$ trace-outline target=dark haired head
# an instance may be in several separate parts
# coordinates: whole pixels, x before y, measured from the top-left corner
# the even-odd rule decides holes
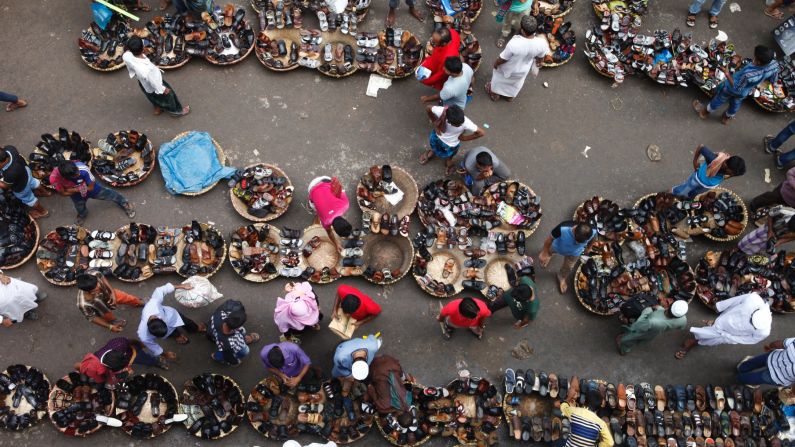
[[[444,66],[446,70],[449,74],[454,74],[456,75],[461,73],[463,65],[459,56],[451,56],[445,59]]]
[[[352,232],[352,227],[350,223],[345,219],[341,217],[335,217],[332,222],[332,226],[337,235],[341,237],[345,238],[350,236]]]
[[[147,328],[149,333],[153,336],[157,338],[162,338],[167,335],[168,329],[166,323],[162,320],[158,318],[154,318],[147,322]]]
[[[285,363],[285,360],[282,352],[278,346],[274,346],[267,354],[267,359],[269,364],[274,368],[279,369],[283,367]]]
[[[489,167],[493,166],[493,160],[491,156],[488,152],[482,151],[483,152],[479,152],[476,156],[476,162],[479,166],[484,167]]]
[[[79,178],[79,170],[75,163],[69,160],[64,160],[58,165],[59,174],[63,177],[67,179],[73,180]]]
[[[10,158],[10,156],[8,152],[5,151],[7,150],[0,150],[0,164],[5,164]]]
[[[347,314],[351,314],[355,312],[355,311],[359,309],[361,303],[360,299],[356,296],[351,294],[349,294],[342,298],[341,305],[342,311]]]
[[[588,241],[591,237],[593,232],[592,228],[589,224],[585,223],[580,223],[575,226],[574,231],[574,237],[576,242],[581,243]]]
[[[522,283],[515,287],[511,292],[511,296],[517,299],[527,301],[532,297],[533,292],[531,287],[526,284]]]
[[[452,39],[451,34],[448,28],[444,27],[434,30],[433,34],[436,38],[437,43],[441,45],[445,45],[449,43]]]
[[[477,317],[479,313],[479,308],[477,304],[472,298],[466,298],[462,299],[458,307],[459,313],[466,318],[473,319]]]
[[[411,413],[407,412],[403,412],[399,417],[398,415],[397,421],[401,426],[402,427],[407,428],[411,427],[413,420]]]
[[[226,318],[224,319],[224,323],[231,329],[237,329],[241,327],[246,322],[247,316],[245,312],[240,310],[236,310],[228,314]]]
[[[126,44],[126,47],[133,55],[138,56],[142,54],[144,48],[143,44],[142,39],[136,36],[132,36],[134,37],[129,38]]]
[[[762,45],[757,45],[754,50],[754,57],[757,62],[761,65],[766,65],[771,62],[775,58],[775,54],[774,50],[766,46]]]
[[[526,15],[522,17],[520,25],[522,33],[525,35],[532,35],[536,33],[538,25],[537,26],[537,21],[534,17],[529,15]]]
[[[128,366],[129,360],[125,354],[121,352],[111,350],[102,355],[100,362],[107,367],[112,371],[118,371],[123,369]]]
[[[98,283],[97,279],[94,275],[84,273],[77,275],[76,280],[78,289],[88,292],[94,290]]]
[[[730,156],[726,161],[724,165],[724,172],[732,176],[741,176],[745,174],[746,170],[746,166],[745,162],[743,158],[739,156]]]
[[[460,126],[464,123],[465,117],[464,111],[459,106],[455,105],[451,105],[447,107],[446,115],[446,119],[448,123],[454,126]]]

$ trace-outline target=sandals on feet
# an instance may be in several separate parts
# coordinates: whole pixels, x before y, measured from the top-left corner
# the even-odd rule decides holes
[[[767,8],[764,9],[764,14],[774,19],[779,20],[783,18],[784,14],[783,12],[778,9],[770,10]]]
[[[494,93],[491,89],[491,83],[489,82],[485,84],[484,83],[484,88],[487,93],[489,97],[492,101],[496,101],[499,100],[499,95]]]
[[[712,14],[709,18],[709,28],[714,29],[716,29],[718,26],[718,20],[717,16],[712,16]]]
[[[14,103],[9,103],[6,108],[6,112],[11,112],[20,108],[23,108],[27,106],[27,102],[25,100],[19,99]]]
[[[432,150],[428,150],[424,152],[424,153],[420,155],[419,159],[419,163],[423,165],[428,163],[429,160],[434,157],[433,151]]]
[[[686,23],[688,27],[694,27],[696,23],[696,16],[691,14],[689,15],[688,15],[686,19]]]
[[[497,39],[496,44],[497,48],[501,48],[500,49],[504,48],[504,47],[506,43],[506,39],[502,36]]]

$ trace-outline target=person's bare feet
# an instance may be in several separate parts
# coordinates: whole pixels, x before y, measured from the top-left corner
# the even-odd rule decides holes
[[[559,290],[561,294],[565,294],[567,291],[567,283],[565,278],[562,278],[558,275],[556,275],[557,281],[558,279]]]
[[[425,16],[415,8],[410,6],[409,10],[409,14],[419,21],[424,23],[425,19]]]
[[[20,108],[24,108],[28,105],[27,101],[24,100],[20,98],[14,103],[9,103],[6,108],[6,112],[11,112]]]
[[[202,333],[206,332],[207,328],[206,324],[204,323],[199,323],[198,326],[198,332]]]
[[[154,109],[153,114],[156,115],[156,116],[161,114],[162,113],[162,109],[159,107],[154,107]]]
[[[49,197],[53,194],[43,186],[38,188],[33,191],[35,196],[38,197]]]
[[[33,209],[29,211],[29,216],[34,219],[36,219],[45,218],[49,216],[49,211],[46,210],[40,211]]]
[[[709,114],[706,107],[699,101],[695,99],[692,103],[694,110],[698,113],[700,118],[702,119],[706,119],[709,115]]]
[[[385,22],[386,27],[391,27],[394,25],[395,19],[395,9],[391,8],[390,8],[387,15]]]
[[[726,125],[734,118],[725,114],[722,115],[721,122],[724,125]]]

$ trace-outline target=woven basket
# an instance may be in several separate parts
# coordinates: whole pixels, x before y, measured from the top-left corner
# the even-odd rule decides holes
[[[590,58],[586,56],[586,59],[588,62],[599,75],[606,77],[610,79],[614,79],[614,77],[611,73],[604,72],[597,67],[595,62]],[[586,47],[587,49],[587,44]]]
[[[254,48],[256,43],[256,35],[252,42],[251,46],[247,48],[241,57],[232,61],[228,62],[220,62],[216,60],[212,57],[208,55],[205,56],[205,60],[210,63],[217,66],[228,66],[238,64],[244,60],[250,55]]]
[[[147,423],[152,423],[156,422],[158,418],[153,417],[151,413],[151,406],[145,403],[142,408],[141,414],[136,417],[142,422]],[[163,379],[172,389],[177,400],[176,405],[179,406],[179,395],[176,391],[176,389],[170,381],[164,377],[160,376],[159,374],[147,373],[147,375],[156,375]],[[163,425],[163,432],[159,435],[152,434],[148,439],[152,439],[169,431],[174,424]],[[167,403],[162,401],[161,400],[160,408],[161,414],[165,414],[167,407]],[[131,436],[131,428],[122,427],[122,430],[127,434]],[[116,412],[117,416],[126,412],[126,410],[116,408]],[[147,394],[151,395],[151,393],[147,390]]]
[[[453,379],[446,387],[450,393],[450,398],[453,402],[460,403],[464,408],[463,417],[470,418],[475,417],[477,410],[477,399],[478,395],[472,395],[468,394],[460,395],[455,392],[454,385],[457,379]],[[473,442],[466,439],[459,438],[456,430],[452,436],[463,446],[474,446],[478,444],[477,441]],[[495,428],[499,428],[502,422],[502,418],[499,418]],[[499,407],[502,408],[502,402],[500,402]],[[497,388],[499,391],[499,386],[495,385]]]
[[[428,248],[433,258],[432,260],[427,262],[427,273],[435,280],[447,283],[453,284],[455,290],[453,294],[439,294],[426,289],[419,280],[420,276],[415,274],[412,270],[412,274],[420,287],[423,291],[437,298],[448,298],[457,294],[463,291],[463,287],[464,273],[465,269],[464,264],[467,258],[461,250],[443,248],[438,250],[435,245]],[[447,278],[442,277],[443,268],[445,263],[448,258],[453,258],[456,264],[451,275]]]
[[[211,138],[215,147],[218,160],[221,165],[226,165],[227,159],[225,155],[224,151],[218,142],[213,138]],[[182,195],[191,196],[198,196],[206,193],[210,191],[218,182],[216,182],[197,192],[188,192],[182,193]],[[186,131],[178,134],[170,141],[174,142],[187,135],[191,132]]]
[[[115,270],[118,266],[117,255],[121,244],[121,240],[118,236],[120,234],[125,233],[129,235],[130,227],[129,224],[121,227],[115,231],[117,237],[110,241],[111,247],[113,254],[112,260],[113,264],[112,269]],[[130,283],[137,283],[148,279],[155,275],[154,273],[142,274],[139,278],[134,280],[113,276],[120,281]],[[150,272],[153,266],[148,263],[146,265],[150,267]],[[143,224],[151,228],[156,228],[150,225]],[[139,264],[137,267],[141,267]]]
[[[742,224],[743,230],[737,234],[732,236],[728,236],[723,238],[714,236],[710,233],[705,233],[704,236],[711,240],[719,242],[728,242],[740,239],[748,226],[749,215],[748,208],[742,198],[734,192],[725,188],[717,187],[710,190],[719,194],[725,192],[729,193],[743,209],[743,219],[741,223]],[[696,199],[697,201],[700,197],[700,194]]]
[[[227,245],[224,240],[221,231],[217,228],[213,227],[215,231],[217,231],[222,242],[223,250],[219,258],[215,249],[211,248],[215,257],[219,259],[216,268],[208,273],[204,274],[200,273],[196,275],[201,277],[210,278],[222,268],[227,254]],[[183,264],[182,258],[184,250],[187,246],[184,233],[181,232],[176,239],[177,250],[175,267],[177,268],[177,273],[184,278],[188,278],[188,277],[179,272]],[[205,232],[211,227],[208,223],[198,223]]]
[[[34,409],[28,402],[26,398],[21,399],[18,409],[13,407],[13,399],[14,393],[10,393],[6,395],[2,395],[3,399],[2,404],[15,414],[21,415],[31,413]],[[31,426],[36,424],[49,414],[46,410],[34,411],[35,417],[31,422]],[[51,383],[44,372],[39,368],[35,368],[43,374],[46,383],[49,391],[51,388]],[[29,370],[34,367],[27,365],[23,365]],[[2,374],[8,375],[8,370],[5,369]],[[27,430],[27,428],[19,430],[20,431]],[[11,430],[4,427],[4,429],[11,431]]]
[[[157,162],[157,153],[151,141],[147,139],[147,146],[152,152],[153,161],[148,171],[144,171],[144,174],[136,181],[128,183],[114,183],[106,176],[97,172],[96,168],[92,164],[91,169],[94,174],[102,179],[102,180],[116,188],[122,188],[135,186],[141,183],[149,177],[155,169]],[[133,165],[124,170],[124,175],[144,167],[144,162],[140,151],[133,151],[130,156],[130,157],[135,159],[136,161]],[[102,153],[101,149],[97,147],[92,149],[92,160]],[[119,132],[115,132],[114,135],[118,136]]]
[[[384,427],[386,423],[381,416],[375,417],[375,424],[381,434],[387,441],[393,445],[401,447],[417,447],[426,443],[432,438],[432,434],[426,433],[426,436],[413,443],[400,444],[396,439],[387,434]],[[425,387],[419,384],[406,381],[404,384],[413,386],[412,387],[414,391],[421,393]],[[419,406],[417,411],[421,412],[422,410]]]
[[[366,207],[359,203],[359,207],[362,211],[371,210],[375,210],[381,214],[388,213],[391,215],[396,214],[401,217],[412,214],[416,207],[419,196],[418,186],[414,178],[405,169],[391,165],[393,181],[398,188],[404,193],[404,197],[397,205],[393,206],[382,196],[375,199],[371,208]],[[356,187],[364,187],[360,181]]]
[[[290,401],[290,410],[285,420],[277,421],[278,425],[284,425],[288,427],[288,432],[292,433],[296,430],[295,426],[297,423],[298,408],[300,404],[296,394],[287,393],[280,395],[285,399]],[[247,402],[257,402],[253,395],[256,389],[260,384],[269,385],[274,385],[279,383],[277,379],[273,376],[269,376],[259,382],[252,390],[247,399]],[[255,430],[260,433],[266,438],[271,439],[269,432],[263,432],[258,429],[262,425],[263,421],[252,421],[253,412],[246,410],[246,418]],[[268,398],[263,406],[266,412],[271,400]],[[324,398],[321,403],[325,403],[325,393],[320,393]]]
[[[353,400],[353,405],[354,413],[357,417],[354,421],[360,421],[368,425],[368,429],[358,437],[350,439],[346,441],[341,441],[337,439],[334,439],[334,433],[332,432],[331,436],[327,437],[320,435],[327,441],[332,441],[339,445],[344,445],[351,444],[364,438],[369,432],[376,418],[374,415],[363,415],[361,412],[361,408],[362,398]],[[336,419],[331,423],[339,423],[342,425],[349,426],[355,424],[356,422],[351,423],[345,415],[343,417]],[[330,402],[325,405],[332,405],[332,403]],[[330,382],[323,382],[325,384]]]
[[[508,280],[504,265],[511,265],[524,257],[515,252],[510,252],[503,255],[496,253],[489,253],[483,258],[488,262],[483,270],[484,282],[489,286],[493,285],[500,288],[505,292],[512,288]]]
[[[406,237],[400,236],[385,235],[380,234],[369,234],[364,237],[364,244],[363,248],[364,254],[363,258],[365,267],[372,267],[375,271],[380,271],[384,269],[392,270],[399,267],[401,274],[392,280],[386,280],[379,282],[375,281],[371,278],[364,276],[370,282],[381,285],[390,285],[395,283],[402,279],[405,275],[411,271],[415,253],[414,248],[410,240]]]
[[[520,404],[515,406],[509,404],[510,400],[514,397],[515,393],[505,394],[502,404],[503,414],[506,420],[506,424],[510,433],[512,428],[508,416],[512,411],[517,410],[521,418],[529,417],[530,418],[537,416],[541,417],[551,415],[554,407],[555,398],[543,396],[535,392],[531,394],[519,394]]]
[[[791,111],[782,107],[771,107],[769,104],[762,101],[758,98],[754,96],[754,102],[761,108],[766,111],[774,113],[788,113]]]
[[[334,49],[338,43],[342,43],[344,45],[350,45],[355,52],[358,47],[355,37],[348,34],[343,34],[338,28],[336,31],[323,32],[324,42],[321,46],[321,68],[324,62],[323,57],[325,53],[325,44],[330,43]],[[350,76],[359,71],[355,59],[352,64],[352,68],[344,74],[334,74],[321,70],[319,66],[317,71],[326,76],[338,79]]]
[[[337,269],[338,273],[342,268],[342,257],[341,253],[337,252],[335,245],[331,242],[325,229],[320,225],[312,225],[304,229],[303,236],[304,246],[308,245],[308,241],[317,236],[321,241],[320,246],[314,250],[311,256],[307,257],[301,251],[301,265],[305,268],[309,266],[313,267],[316,271],[320,271],[325,267]],[[323,281],[322,279],[316,282],[322,284],[330,283],[335,281],[340,278],[329,277],[331,279]]]
[[[376,73],[381,76],[391,79],[402,79],[407,78],[413,76],[414,71],[424,58],[422,50],[419,58],[410,71],[405,72],[402,76],[392,75],[389,74],[388,69],[384,71],[379,63],[376,67]],[[397,55],[394,59],[390,66],[391,67],[397,67]],[[409,31],[410,35],[409,39],[416,36]],[[387,31],[383,30],[381,32],[385,33]],[[387,46],[390,48],[396,48],[391,46]]]
[[[40,172],[31,170],[34,177],[41,180],[45,177],[49,178],[52,171],[44,172],[44,176],[39,176]],[[85,163],[88,168],[92,170],[93,153],[90,149],[89,152],[92,156],[92,159]],[[46,188],[55,192],[55,188],[48,184],[49,182],[42,181],[42,183]],[[34,147],[32,152],[47,155],[47,154],[37,147]],[[58,141],[58,132],[49,134],[52,136]],[[64,151],[63,154],[70,154],[71,156],[72,151]],[[89,141],[83,137],[83,140],[90,144],[90,141]],[[26,163],[31,163],[25,157]],[[65,155],[64,158],[69,159],[69,157]]]
[[[202,393],[193,384],[191,379],[188,379],[183,386],[182,398],[184,403],[190,400],[193,393]],[[226,375],[212,374],[213,378],[220,375],[226,380],[230,381],[233,385],[236,392],[239,393],[242,402],[245,397],[241,388],[234,379]],[[239,424],[232,422],[230,431],[221,433],[220,436],[210,439],[221,439],[233,433],[239,426]],[[227,416],[224,420],[229,420],[233,421],[238,416],[243,417],[243,414],[238,415],[234,410],[234,406],[233,409],[227,412]],[[206,439],[201,437],[201,432],[193,435],[201,439]],[[184,424],[186,428],[189,428],[188,421],[191,419],[187,419]],[[245,414],[245,409],[243,404],[243,411]]]
[[[40,227],[35,219],[30,219],[33,224],[35,228],[35,232],[34,239],[35,237],[34,245],[29,253],[20,261],[14,264],[9,265],[5,266],[0,266],[0,270],[11,270],[20,267],[33,257],[36,253],[38,248],[41,235],[40,234]]]
[[[283,208],[279,212],[270,214],[264,217],[256,217],[248,213],[247,206],[241,199],[235,196],[232,189],[230,189],[229,194],[231,202],[234,208],[240,215],[248,220],[256,222],[267,222],[278,218],[286,212],[293,199],[292,195],[286,198],[287,207]],[[246,167],[245,169],[261,166],[272,170],[274,175],[286,178],[286,184],[280,188],[292,187],[292,183],[283,170],[275,165],[264,163],[257,163]]]
[[[258,283],[264,283],[276,278],[280,275],[277,272],[264,278],[261,274],[250,273],[244,276],[240,271],[232,266],[233,270],[244,279],[247,281]],[[242,251],[235,245],[230,236],[230,242],[228,245],[228,250],[229,258],[230,266],[233,259],[233,254],[239,253]],[[269,236],[274,240],[276,245],[278,245],[280,238],[278,230],[273,227],[269,227]],[[259,230],[266,224],[258,223],[252,225]],[[278,259],[273,264],[278,266]],[[278,254],[273,255],[278,258]],[[242,258],[242,253],[240,255]]]
[[[294,70],[302,66],[297,63],[290,65],[289,58],[289,49],[291,43],[295,43],[300,46],[301,41],[299,33],[300,29],[294,28],[282,28],[284,29],[262,30],[271,40],[285,40],[288,50],[288,54],[283,56],[272,59],[280,60],[284,64],[284,68],[278,68],[268,65],[259,48],[255,49],[255,55],[259,61],[266,69],[277,72],[286,72]],[[256,47],[256,38],[254,46]]]
[[[577,268],[573,277],[573,284],[575,296],[582,306],[588,311],[597,315],[604,316],[609,316],[613,315],[618,312],[617,307],[614,313],[598,311],[587,304],[585,302],[581,297],[579,293],[580,290],[578,278],[584,274],[581,272],[582,266],[582,262],[579,262]]]
[[[37,261],[37,268],[45,279],[47,281],[51,284],[57,286],[66,287],[71,286],[76,284],[76,279],[72,281],[62,282],[58,282],[51,279],[43,275],[46,273],[41,268]],[[67,225],[66,228],[75,228],[82,229],[84,232],[89,233],[86,229],[75,225]],[[45,239],[48,235],[55,232],[54,230],[46,234],[42,240]],[[81,239],[80,244],[84,243]]]
[[[67,434],[66,429],[57,426],[52,418],[53,414],[67,407],[67,405],[58,406],[57,400],[59,400],[58,393],[69,397],[68,401],[71,401],[72,395],[58,387],[57,384],[53,385],[49,394],[48,405],[48,413],[53,424],[56,430],[73,437],[85,437],[98,431],[104,426],[104,424],[100,424],[95,428],[85,432],[70,434],[72,435]],[[116,399],[116,394],[111,391],[112,402],[104,408],[102,412],[103,415],[114,415]],[[71,378],[67,375],[61,379],[67,382],[71,383]]]
[[[521,230],[525,232],[527,239],[537,230],[540,225],[541,217],[539,217],[534,223],[531,227],[522,227],[508,224],[503,222],[503,225],[499,225],[501,229],[511,231],[517,231]],[[534,191],[534,190],[524,183],[520,181],[516,180],[506,180],[500,183],[510,184],[515,182],[521,187],[525,188],[534,196],[538,196]],[[543,208],[539,205],[538,213],[543,216]],[[483,195],[488,194],[488,190],[484,188]]]

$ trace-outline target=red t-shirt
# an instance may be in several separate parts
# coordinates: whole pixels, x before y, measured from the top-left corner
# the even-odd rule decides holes
[[[343,216],[347,211],[349,207],[349,201],[345,192],[343,190],[340,197],[336,197],[331,190],[331,182],[320,182],[312,188],[309,194],[309,199],[314,206],[321,224],[325,228],[329,228],[336,217]]]
[[[360,321],[370,316],[375,316],[381,314],[381,306],[369,297],[354,287],[346,285],[342,285],[338,287],[337,292],[338,299],[341,300],[348,295],[353,295],[360,299],[360,307],[350,316],[355,320]]]
[[[478,299],[474,299],[479,309],[478,316],[472,320],[461,315],[458,308],[462,299],[458,299],[450,302],[441,310],[441,317],[443,318],[447,317],[452,325],[460,327],[472,327],[479,326],[485,318],[491,316],[491,312],[483,301]]]

